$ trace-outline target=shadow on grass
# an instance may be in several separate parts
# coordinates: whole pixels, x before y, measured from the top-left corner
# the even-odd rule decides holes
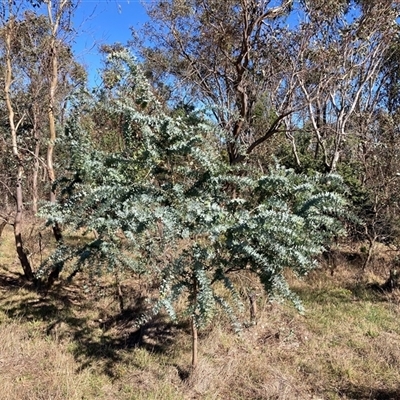
[[[104,361],[104,372],[111,377],[114,377],[115,365],[123,361],[123,355],[120,350],[127,350],[135,348],[142,348],[153,354],[166,354],[174,343],[175,333],[179,328],[173,323],[165,321],[164,317],[159,315],[155,316],[148,322],[140,327],[137,327],[135,322],[140,314],[137,307],[133,307],[125,310],[122,314],[111,317],[98,325],[103,333],[99,338],[81,331],[76,333],[74,337],[75,347],[73,351],[75,358],[81,362],[81,369],[90,367],[93,361]]]
[[[3,288],[4,290],[9,289],[20,289],[22,288],[33,289],[33,284],[27,281],[22,274],[14,272],[11,272],[7,271],[7,275],[0,275],[0,288]]]
[[[148,305],[144,298],[139,297],[134,300],[134,304],[121,313],[109,316],[104,319],[95,319],[92,307],[95,307],[76,286],[60,285],[55,286],[48,291],[45,296],[40,295],[34,285],[29,283],[21,275],[8,273],[6,276],[0,276],[0,306],[9,317],[25,322],[40,321],[44,323],[43,332],[61,343],[66,339],[70,342],[69,349],[79,364],[81,369],[87,368],[94,364],[101,367],[106,374],[113,378],[116,364],[123,361],[123,355],[121,351],[138,347],[143,348],[152,353],[161,354],[167,352],[174,343],[177,330],[182,328],[168,321],[161,315],[155,316],[142,326],[138,328],[137,321],[148,309]]]
[[[396,400],[400,399],[400,387],[396,389],[386,389],[370,388],[362,387],[352,386],[340,391],[340,395],[349,398],[356,400]]]

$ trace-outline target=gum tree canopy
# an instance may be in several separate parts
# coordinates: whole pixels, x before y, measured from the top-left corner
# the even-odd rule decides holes
[[[382,69],[385,58],[389,55],[391,46],[398,38],[399,3],[394,1],[338,0],[157,0],[148,3],[147,10],[150,20],[141,31],[137,32],[131,45],[140,55],[154,84],[159,84],[171,98],[185,93],[186,98],[197,104],[202,103],[224,131],[226,152],[231,164],[240,163],[250,158],[262,160],[270,149],[273,138],[285,136],[291,143],[295,153],[302,140],[301,128],[312,133],[315,158],[320,159],[326,171],[334,172],[345,151],[348,132],[356,130],[355,123],[368,125],[374,119],[385,91],[382,86],[388,77]],[[300,167],[300,151],[296,160]]]

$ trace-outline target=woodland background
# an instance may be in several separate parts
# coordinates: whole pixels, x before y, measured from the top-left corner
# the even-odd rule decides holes
[[[0,365],[6,371],[2,389],[7,399],[150,398],[327,398],[394,399],[399,397],[398,307],[400,142],[399,33],[399,4],[392,2],[312,0],[308,1],[198,0],[155,1],[146,5],[150,21],[125,44],[103,45],[102,84],[89,88],[86,69],[76,60],[71,46],[78,32],[70,21],[80,3],[70,0],[33,0],[20,3],[10,0],[0,4],[0,138],[0,262],[1,266],[0,335],[6,349]]]

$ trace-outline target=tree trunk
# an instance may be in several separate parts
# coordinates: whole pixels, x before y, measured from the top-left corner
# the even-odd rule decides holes
[[[35,153],[34,168],[32,178],[32,211],[36,214],[38,210],[38,185],[39,167],[40,145],[40,143],[39,138],[37,134],[36,121],[36,114],[34,117],[34,138],[36,142],[35,144],[35,148],[34,155]]]
[[[118,268],[115,268],[114,274],[115,280],[116,292],[116,296],[118,300],[119,304],[120,311],[121,315],[123,313],[125,308],[124,305],[124,299],[121,285],[119,276],[119,272]]]
[[[51,56],[50,61],[50,71],[51,79],[49,89],[48,120],[49,122],[49,138],[47,150],[47,167],[48,177],[51,185],[50,192],[50,202],[55,203],[56,201],[56,195],[54,185],[55,178],[54,163],[54,149],[56,141],[56,120],[55,115],[56,93],[58,82],[58,59],[57,36],[63,12],[65,8],[68,4],[66,0],[60,2],[53,18],[53,4],[51,0],[47,2],[48,19],[51,25],[51,33],[50,52]],[[50,274],[46,285],[49,287],[58,279],[63,266],[62,264],[57,264],[53,269]],[[61,226],[56,222],[52,227],[54,237],[58,243],[62,243],[63,238]]]
[[[55,141],[56,141],[55,107],[55,98],[58,82],[58,59],[56,37],[61,16],[58,12],[54,20],[52,14],[52,1],[47,1],[48,12],[48,16],[51,26],[52,31],[50,41],[50,74],[51,78],[50,82],[49,91],[48,117],[49,125],[49,138],[47,150],[47,169],[49,180],[51,184],[55,181],[55,175],[53,162]],[[50,192],[50,202],[56,202],[56,195],[52,186]]]
[[[6,225],[7,225],[7,221],[2,221],[0,224],[0,239],[1,237],[3,232]]]
[[[23,161],[19,152],[17,137],[17,133],[19,125],[22,121],[23,117],[16,123],[14,109],[10,93],[12,79],[11,39],[14,32],[14,17],[11,17],[5,31],[5,46],[6,44],[5,58],[4,93],[6,105],[8,113],[8,120],[10,127],[12,149],[12,153],[18,166],[17,168],[16,181],[16,211],[14,223],[14,234],[17,254],[26,278],[29,282],[34,280],[34,275],[27,255],[23,246],[22,233],[23,198],[22,183],[24,169],[23,166]]]
[[[195,314],[193,314],[191,318],[191,322],[192,344],[192,370],[196,369],[198,362],[198,333]],[[193,303],[196,307],[197,300],[197,296],[198,284],[197,279],[194,275],[193,280]]]
[[[376,238],[375,236],[373,237],[369,235],[367,235],[368,241],[369,243],[367,255],[363,264],[363,268],[362,266],[363,271],[364,271],[368,268],[373,256],[374,251],[375,247]]]
[[[22,190],[22,183],[23,167],[19,165],[18,169],[18,173],[16,190],[17,210],[15,217],[14,224],[14,234],[17,254],[19,259],[26,278],[29,282],[34,280],[34,275],[27,255],[23,245],[22,235],[21,231],[22,225],[23,203]]]
[[[197,367],[198,363],[198,333],[195,318],[193,315],[191,318],[191,322],[192,342],[192,367],[193,371]]]
[[[253,292],[252,292],[247,296],[249,297],[250,305],[250,320],[253,325],[256,325],[257,323],[257,309],[256,294]]]

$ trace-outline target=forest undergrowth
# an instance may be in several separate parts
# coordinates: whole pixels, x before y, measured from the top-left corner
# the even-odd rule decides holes
[[[400,399],[400,339],[399,310],[400,294],[397,290],[387,293],[377,290],[389,274],[391,256],[383,246],[366,272],[354,259],[355,251],[343,245],[334,270],[320,268],[301,281],[289,276],[291,286],[301,299],[305,308],[304,315],[299,314],[289,303],[271,303],[258,283],[242,273],[233,278],[256,293],[257,311],[257,324],[245,324],[240,334],[235,333],[226,317],[218,314],[209,328],[199,332],[199,364],[193,373],[190,368],[191,337],[189,325],[181,321],[171,322],[161,314],[138,330],[134,321],[146,307],[145,295],[153,289],[145,281],[125,274],[120,282],[125,304],[122,313],[113,282],[110,278],[90,278],[78,273],[70,283],[64,277],[46,293],[38,291],[21,277],[19,263],[14,252],[12,233],[7,227],[0,241],[0,399],[8,400],[157,399],[333,399]],[[249,321],[247,309],[242,320]]]

